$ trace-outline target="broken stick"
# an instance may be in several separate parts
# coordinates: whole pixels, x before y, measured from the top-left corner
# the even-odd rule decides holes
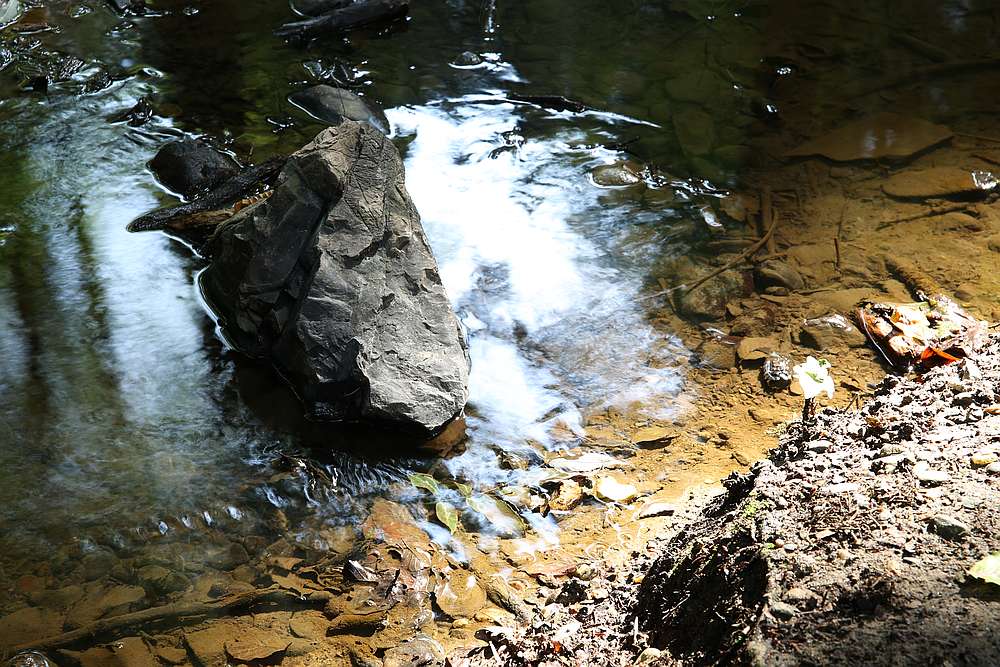
[[[281,588],[273,587],[233,595],[211,601],[179,602],[98,620],[72,631],[12,647],[15,652],[30,650],[46,650],[60,648],[98,636],[120,636],[126,633],[134,635],[139,627],[174,619],[183,624],[196,622],[203,618],[224,615],[238,609],[264,603],[310,605],[325,605],[331,597],[330,593],[319,591],[303,597]]]

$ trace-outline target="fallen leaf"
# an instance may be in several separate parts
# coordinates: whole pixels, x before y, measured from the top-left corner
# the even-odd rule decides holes
[[[975,563],[968,572],[969,576],[976,578],[995,585],[1000,586],[1000,552],[995,552]]]
[[[452,534],[456,531],[459,517],[457,512],[454,507],[447,503],[438,501],[435,506],[435,513],[439,521],[448,528]]]
[[[438,483],[432,476],[422,473],[411,473],[409,476],[409,480],[414,487],[426,490],[433,494],[437,494],[441,488]]]

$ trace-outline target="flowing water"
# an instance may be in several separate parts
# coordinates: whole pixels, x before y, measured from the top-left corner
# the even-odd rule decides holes
[[[120,19],[102,3],[47,2],[49,30],[8,36],[0,50],[0,563],[5,583],[46,564],[51,573],[72,572],[87,554],[125,553],[171,543],[186,562],[206,559],[230,537],[283,529],[290,540],[319,549],[349,541],[375,497],[393,498],[423,510],[408,473],[429,470],[484,490],[527,484],[545,473],[503,464],[512,453],[534,461],[583,442],[588,417],[612,408],[652,420],[670,419],[685,385],[689,354],[672,333],[650,323],[643,299],[663,265],[685,256],[714,220],[704,207],[738,178],[751,135],[767,128],[774,110],[767,97],[791,68],[782,61],[764,61],[767,25],[754,5],[726,2],[537,2],[417,1],[404,25],[290,45],[270,32],[294,14],[281,2],[165,0],[148,16]],[[225,348],[199,298],[194,279],[204,263],[181,243],[159,233],[128,234],[124,226],[135,217],[172,200],[144,167],[163,142],[185,134],[212,136],[240,159],[255,161],[296,150],[323,127],[287,102],[288,93],[320,80],[349,85],[385,107],[407,168],[407,187],[419,209],[454,307],[469,333],[472,369],[466,449],[441,461],[404,453],[409,442],[372,456],[373,435],[351,429],[303,424],[294,400],[275,377]],[[601,187],[590,174],[596,167],[630,158],[654,165],[639,188]],[[574,114],[509,100],[512,93],[566,95],[594,107]],[[19,90],[42,65],[70,70],[44,93]],[[155,115],[139,128],[115,119],[144,97]],[[682,46],[696,30],[712,33],[713,54]],[[479,66],[451,65],[464,50],[483,55]],[[535,526],[552,540],[558,529],[550,519]],[[707,132],[715,151],[696,149]],[[683,128],[670,121],[686,113]]]
[[[473,367],[467,451],[446,461],[452,475],[488,489],[515,476],[498,464],[498,452],[556,449],[579,438],[588,412],[642,402],[651,416],[670,415],[672,399],[683,387],[680,342],[648,325],[638,300],[652,262],[685,249],[683,235],[658,222],[680,214],[593,184],[589,169],[622,157],[610,145],[663,131],[652,119],[598,110],[580,116],[507,101],[506,93],[531,81],[521,62],[544,69],[532,39],[519,33],[537,27],[531,16],[511,16],[507,26],[477,4],[416,7],[408,24],[388,35],[291,47],[272,37],[269,30],[292,15],[273,3],[213,3],[202,7],[162,6],[163,14],[121,21],[103,7],[73,19],[74,4],[49,6],[49,19],[61,32],[22,36],[19,40],[46,39],[87,63],[71,79],[54,85],[47,95],[12,95],[3,104],[3,277],[2,492],[4,556],[33,559],[79,542],[89,549],[255,518],[258,505],[291,506],[332,523],[351,523],[364,516],[364,498],[400,492],[391,488],[417,461],[344,457],[327,466],[338,485],[322,502],[291,483],[281,490],[268,482],[276,456],[326,444],[272,407],[296,408],[272,376],[239,360],[220,343],[193,287],[200,261],[179,243],[159,234],[127,234],[126,222],[168,200],[144,166],[161,143],[185,132],[222,137],[241,158],[294,150],[320,128],[285,101],[287,94],[342,63],[357,88],[386,105],[397,143],[405,152],[408,185],[440,263],[445,285],[469,334]],[[110,121],[144,96],[159,113],[141,129]],[[582,72],[573,65],[536,82],[539,91],[557,93]],[[93,93],[73,94],[103,70],[123,79]],[[485,63],[473,68],[449,64],[465,49],[485,54]],[[674,190],[664,183],[645,192],[652,201],[673,201]],[[364,446],[332,427],[328,443]]]

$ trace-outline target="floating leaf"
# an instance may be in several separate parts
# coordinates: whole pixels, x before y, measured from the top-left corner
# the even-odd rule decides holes
[[[455,532],[457,528],[459,518],[456,509],[449,504],[444,502],[437,502],[435,506],[435,512],[439,521],[448,528],[451,533]]]
[[[968,572],[969,575],[995,585],[1000,586],[1000,552],[995,552],[975,563]]]
[[[409,480],[414,487],[426,490],[433,494],[437,494],[440,489],[438,482],[432,476],[422,473],[411,473],[409,476]]]

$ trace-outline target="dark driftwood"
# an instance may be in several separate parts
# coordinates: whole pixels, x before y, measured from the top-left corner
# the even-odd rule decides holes
[[[368,0],[361,2],[357,2],[312,18],[284,24],[275,31],[276,36],[288,38],[310,38],[327,34],[343,32],[381,22],[387,22],[405,15],[409,7],[409,0]]]
[[[313,17],[328,13],[335,10],[341,9],[353,3],[353,0],[292,0],[292,9],[297,13],[304,16]]]
[[[592,109],[591,108],[577,101],[569,99],[563,96],[549,95],[515,95],[508,96],[511,101],[527,103],[558,111],[569,111],[575,113],[581,113]]]
[[[247,169],[190,202],[175,206],[157,210],[133,220],[127,227],[129,232],[150,231],[168,229],[172,220],[227,208],[235,202],[255,194],[260,185],[272,182],[285,163],[285,158],[274,158]]]
[[[324,591],[318,591],[304,598],[290,591],[278,588],[267,588],[233,595],[210,601],[180,602],[98,620],[75,630],[51,637],[15,646],[13,651],[36,650],[47,650],[61,648],[97,636],[128,633],[135,634],[138,628],[152,624],[175,620],[185,623],[192,623],[208,617],[225,615],[237,610],[264,603],[295,605],[323,606],[329,602],[331,595]]]

